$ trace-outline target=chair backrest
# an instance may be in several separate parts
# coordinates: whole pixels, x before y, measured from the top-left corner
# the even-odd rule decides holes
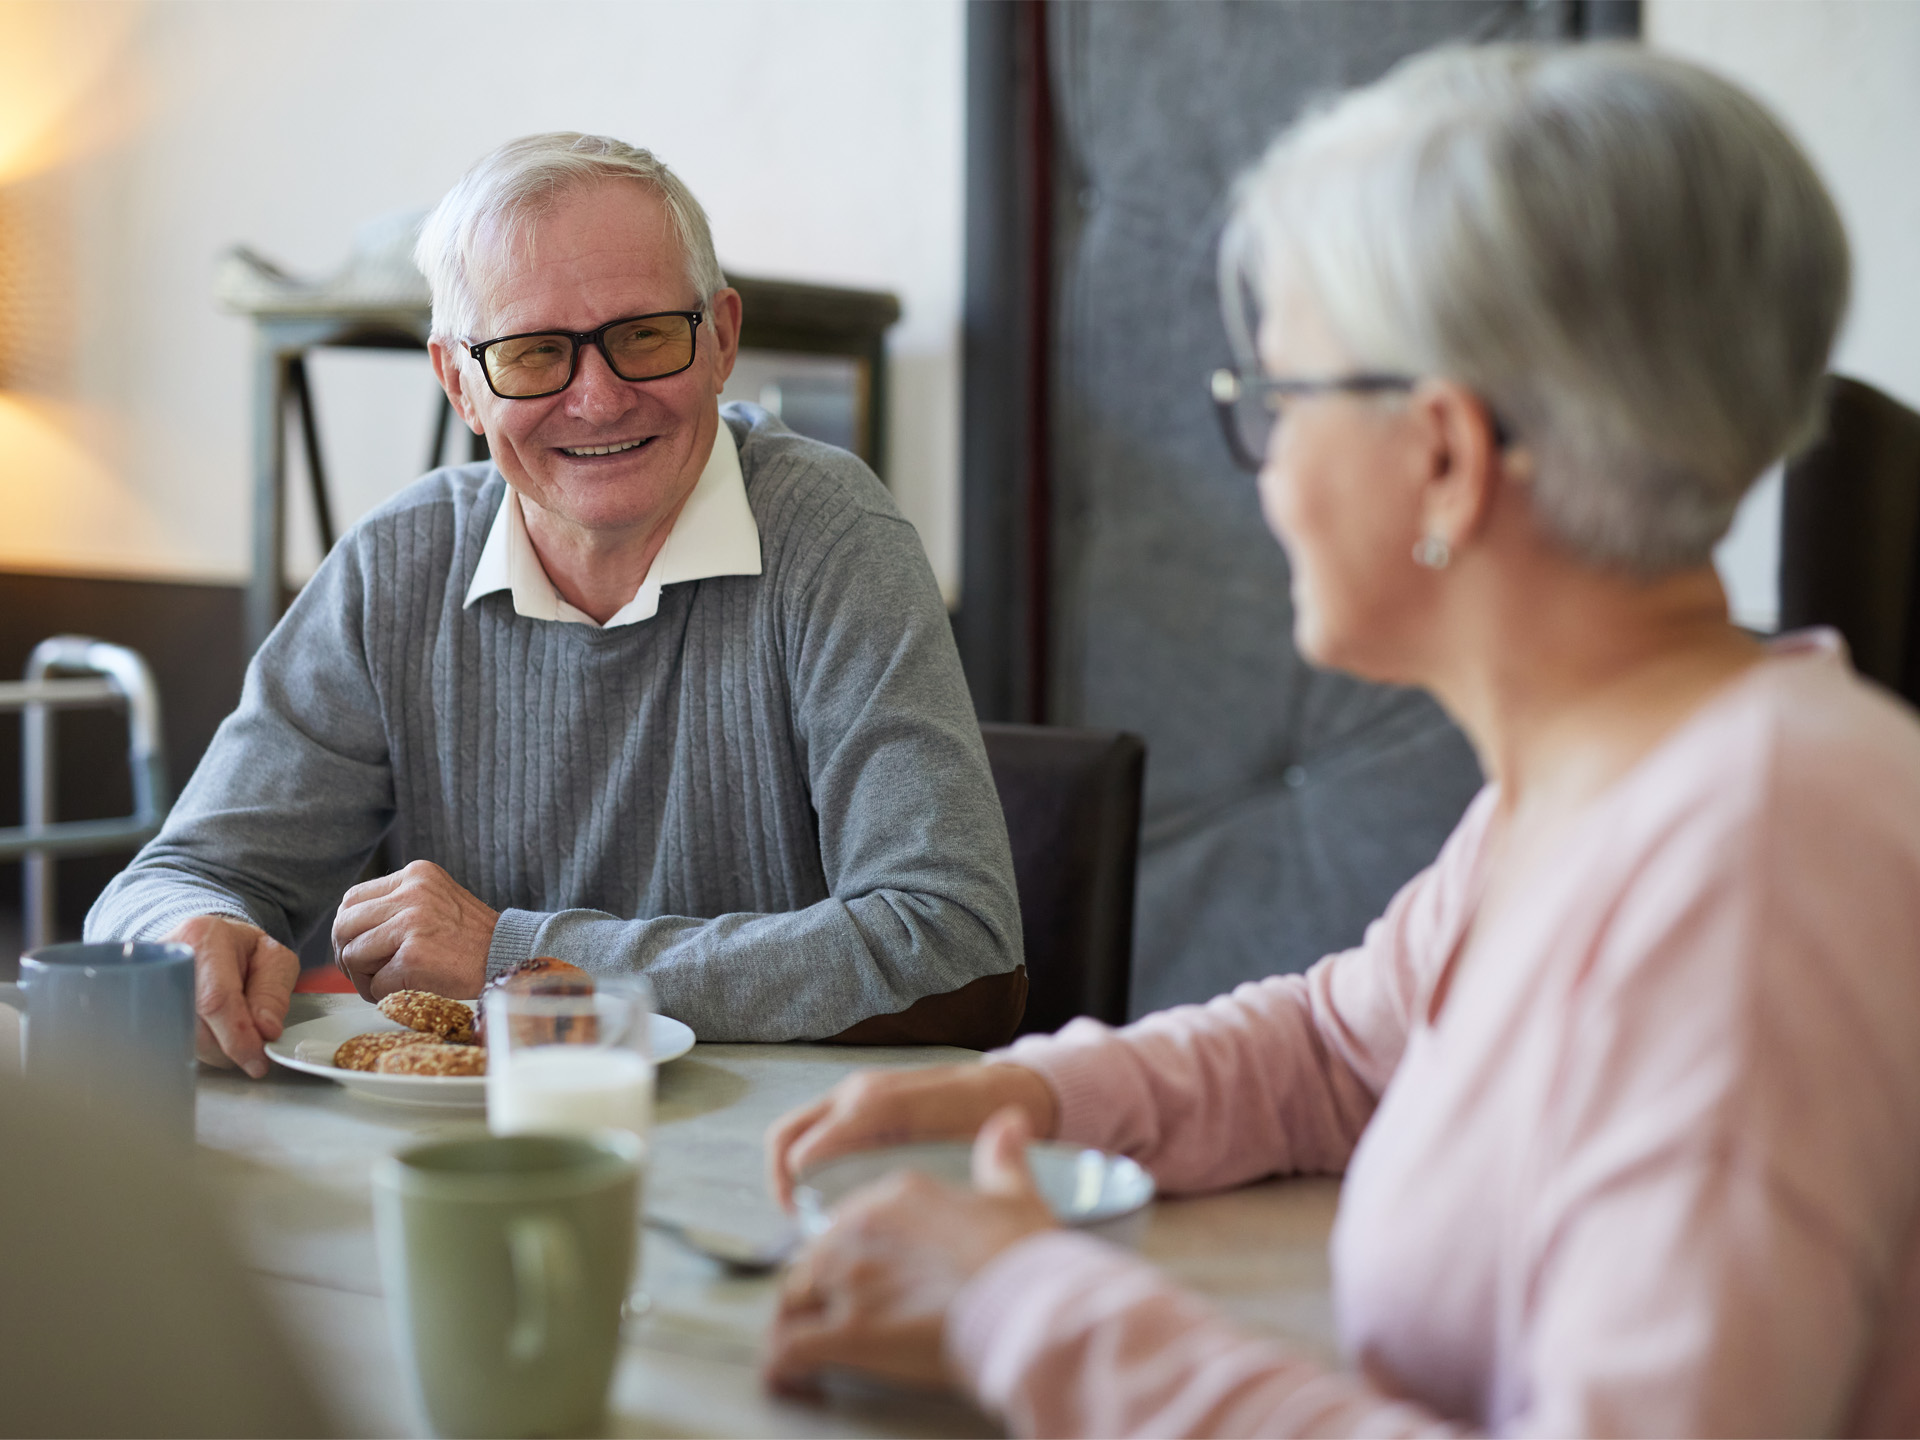
[[[1145,746],[1138,737],[1124,732],[988,723],[981,728],[1008,827],[1021,906],[1029,988],[1020,1034],[1052,1032],[1079,1014],[1118,1024],[1127,1020]]]
[[[1786,466],[1780,553],[1780,619],[1783,630],[1817,623],[1836,627],[1846,637],[1856,669],[1920,705],[1920,415],[1861,381],[1835,376],[1829,379],[1827,428],[1821,440]]]

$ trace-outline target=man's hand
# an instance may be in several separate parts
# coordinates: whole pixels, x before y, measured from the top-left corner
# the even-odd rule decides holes
[[[364,999],[377,1000],[402,989],[418,989],[462,1000],[478,996],[484,984],[487,956],[498,914],[453,880],[443,869],[427,861],[414,861],[395,873],[358,885],[346,892],[333,925],[332,938],[338,962]]]
[[[204,1063],[222,1068],[239,1067],[255,1079],[263,1077],[269,1068],[263,1045],[283,1034],[285,1016],[300,970],[298,956],[254,925],[221,916],[199,916],[178,926],[164,939],[191,946],[195,956],[196,1055]]]
[[[1017,1105],[996,1112],[981,1129],[973,1151],[973,1192],[963,1191],[911,1172],[901,1172],[856,1192],[835,1208],[832,1226],[800,1255],[786,1274],[768,1344],[765,1372],[769,1385],[785,1391],[808,1387],[826,1370],[855,1369],[910,1384],[940,1387],[952,1383],[943,1357],[947,1311],[965,1283],[1002,1251],[1057,1224],[1028,1169],[1023,1147],[1031,1137],[1026,1112]]]
[[[806,1168],[847,1152],[924,1140],[972,1138],[995,1112],[1013,1105],[1025,1114],[1030,1135],[1049,1138],[1055,1129],[1057,1105],[1050,1085],[1036,1072],[1014,1063],[953,1065],[913,1070],[869,1070],[849,1077],[820,1098],[781,1117],[768,1130],[765,1143],[770,1188],[782,1205],[790,1208],[794,1177]]]

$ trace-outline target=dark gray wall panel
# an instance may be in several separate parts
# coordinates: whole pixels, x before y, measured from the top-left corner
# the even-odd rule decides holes
[[[1425,695],[1374,686],[1308,667],[1291,647],[1287,560],[1260,519],[1253,482],[1228,461],[1204,389],[1207,372],[1228,358],[1216,298],[1214,255],[1231,181],[1311,96],[1374,78],[1403,56],[1448,39],[1564,32],[1571,8],[1478,0],[1348,0],[1344,3],[1177,3],[1055,4],[1050,33],[1059,200],[1055,211],[1058,347],[1052,394],[1054,530],[1050,720],[1133,730],[1148,738],[1147,796],[1133,990],[1135,1011],[1208,996],[1248,977],[1303,968],[1325,952],[1352,944],[1397,888],[1432,857],[1480,781],[1470,748]]]

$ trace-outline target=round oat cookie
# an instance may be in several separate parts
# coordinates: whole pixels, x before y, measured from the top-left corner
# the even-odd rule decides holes
[[[432,1043],[433,1037],[415,1030],[370,1032],[350,1037],[335,1050],[332,1063],[336,1068],[359,1071],[372,1071],[381,1056],[395,1047]]]
[[[386,1017],[411,1029],[453,1044],[472,1044],[474,1039],[473,1010],[464,1003],[424,991],[405,990],[391,994],[379,1002],[377,1007]]]
[[[483,1076],[486,1072],[487,1052],[479,1046],[429,1042],[420,1044],[406,1045],[390,1049],[380,1057],[374,1068],[379,1074],[434,1076]]]

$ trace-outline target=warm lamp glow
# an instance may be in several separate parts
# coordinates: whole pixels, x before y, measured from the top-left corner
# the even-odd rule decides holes
[[[145,6],[138,0],[96,0],[82,5],[53,0],[0,0],[0,568],[12,570],[73,569],[137,574],[152,568],[151,556],[170,552],[164,525],[126,484],[113,454],[122,425],[116,418],[61,398],[72,389],[66,365],[75,282],[66,207],[73,167],[124,139],[138,120],[141,72],[131,54]]]
[[[86,4],[63,0],[0,0],[0,185],[6,185],[103,148],[128,132],[139,108],[137,90],[126,67],[104,83],[129,48],[145,6],[143,0],[92,0]]]
[[[112,460],[81,441],[82,435],[108,445],[119,430],[112,416],[42,398],[0,394],[0,570],[23,571],[63,570],[108,574],[148,574],[167,567],[154,558],[192,553],[121,477]]]

